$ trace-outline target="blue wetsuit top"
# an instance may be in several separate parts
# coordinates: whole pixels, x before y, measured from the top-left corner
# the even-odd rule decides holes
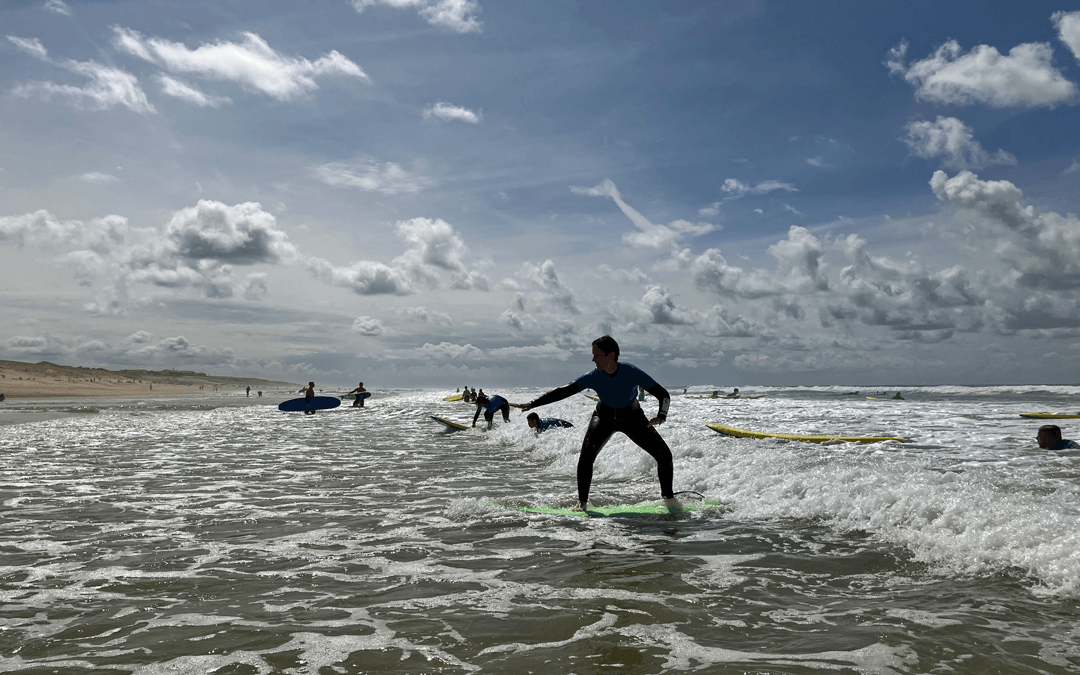
[[[1080,443],[1067,439],[1063,439],[1049,450],[1055,450],[1076,449],[1080,448]]]
[[[649,390],[657,384],[653,378],[632,364],[622,362],[618,362],[618,369],[613,376],[597,369],[574,380],[580,389],[593,389],[597,394],[601,402],[612,408],[621,409],[633,404],[637,397],[637,386]]]
[[[493,395],[487,399],[487,401],[480,406],[485,408],[487,412],[493,413],[499,410],[505,402],[504,398],[498,395]]]
[[[564,420],[557,418],[541,418],[538,423],[537,433],[543,432],[552,427],[557,427],[570,426],[570,424]]]

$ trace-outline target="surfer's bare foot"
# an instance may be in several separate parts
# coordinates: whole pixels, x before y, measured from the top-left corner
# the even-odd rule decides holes
[[[683,506],[680,501],[676,498],[672,497],[663,499],[663,504],[666,509],[671,513],[677,513],[683,511]]]
[[[575,512],[582,512],[586,511],[587,502],[583,502],[579,501],[571,510]]]

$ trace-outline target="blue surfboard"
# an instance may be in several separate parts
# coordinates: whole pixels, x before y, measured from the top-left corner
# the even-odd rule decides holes
[[[311,398],[298,398],[289,400],[281,403],[277,408],[281,411],[302,411],[326,409],[330,409],[340,406],[341,400],[337,397],[316,396]]]

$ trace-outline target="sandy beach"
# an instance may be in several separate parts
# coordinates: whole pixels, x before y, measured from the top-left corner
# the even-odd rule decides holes
[[[157,396],[191,394],[208,391],[245,391],[247,386],[251,386],[251,395],[256,396],[256,391],[296,386],[289,383],[273,382],[252,378],[250,384],[245,384],[242,378],[224,377],[218,378],[200,373],[169,371],[142,372],[142,376],[138,377],[103,369],[65,366],[43,362],[34,364],[0,360],[0,393],[8,400],[40,398],[115,396]]]

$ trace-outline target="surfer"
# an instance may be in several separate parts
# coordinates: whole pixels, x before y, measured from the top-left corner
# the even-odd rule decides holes
[[[739,390],[738,388],[734,388],[732,393],[725,395],[725,398],[738,398],[740,397]]]
[[[484,416],[490,430],[493,427],[494,415],[496,411],[501,411],[503,418],[506,423],[510,422],[508,401],[499,395],[494,395],[489,398],[481,389],[476,399],[477,409],[471,426],[476,427],[476,422],[481,412],[484,411]]]
[[[359,394],[367,391],[364,387],[363,382],[360,382],[358,387],[351,391],[346,394],[357,394],[357,395],[353,402],[352,407],[364,407],[364,398],[360,397]]]
[[[571,422],[557,418],[540,418],[537,413],[529,413],[527,417],[527,423],[530,428],[536,429],[537,434],[541,433],[552,427],[563,427],[568,428],[574,426]]]
[[[1080,449],[1080,443],[1067,439],[1063,439],[1060,427],[1052,425],[1044,425],[1039,428],[1037,436],[1039,447],[1043,449],[1053,450]]]
[[[901,396],[900,392],[897,392],[892,398],[892,400],[907,400]]]
[[[311,399],[315,398],[314,382],[309,382],[309,386],[305,389],[301,389],[300,393],[305,393],[306,405],[310,407],[311,403]],[[305,410],[305,414],[311,415],[315,414],[316,410]]]
[[[566,385],[550,391],[529,403],[516,406],[526,411],[561,400],[587,389],[595,391],[600,400],[593,413],[582,442],[577,468],[578,503],[574,511],[586,511],[595,460],[610,437],[617,431],[622,432],[657,461],[657,472],[665,507],[671,510],[682,508],[673,492],[673,459],[670,449],[654,427],[665,422],[670,404],[669,392],[647,374],[631,364],[618,361],[620,351],[617,343],[611,336],[605,335],[592,342],[592,360],[596,368]],[[659,400],[659,409],[656,417],[648,421],[635,396],[637,386],[641,386]]]

